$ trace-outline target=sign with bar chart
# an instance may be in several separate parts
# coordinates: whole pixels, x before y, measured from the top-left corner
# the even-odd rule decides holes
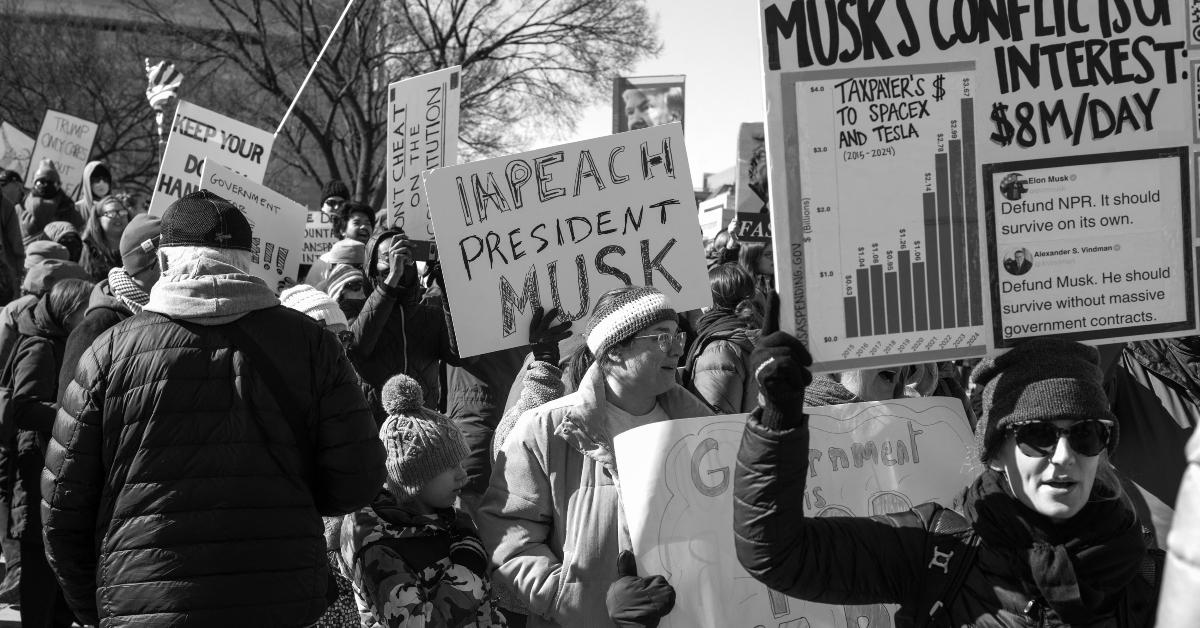
[[[983,353],[985,307],[980,271],[974,120],[975,77],[972,63],[799,73],[795,86],[803,187],[802,219],[809,347],[820,370],[840,370],[961,358]]]

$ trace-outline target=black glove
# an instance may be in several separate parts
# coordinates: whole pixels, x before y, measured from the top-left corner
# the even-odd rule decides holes
[[[559,343],[571,335],[571,321],[565,321],[553,326],[553,324],[559,313],[558,308],[553,308],[546,313],[541,306],[534,306],[529,331],[529,340],[532,352],[536,360],[549,363],[557,366],[560,358]]]
[[[769,297],[769,304],[760,339],[750,357],[750,363],[759,388],[761,411],[759,418],[761,425],[776,430],[795,426],[803,420],[804,391],[813,378],[807,367],[812,365],[812,358],[802,343],[795,336],[779,330],[779,295],[772,290]]]
[[[622,551],[618,558],[618,579],[609,586],[606,597],[606,604],[610,618],[621,628],[653,628],[658,626],[660,619],[665,616],[673,609],[675,602],[675,591],[663,577],[657,575],[645,578],[636,576],[636,559],[630,551]]]
[[[427,278],[432,284],[437,286],[443,295],[446,295],[444,277],[440,261],[436,260],[427,261],[425,272]]]

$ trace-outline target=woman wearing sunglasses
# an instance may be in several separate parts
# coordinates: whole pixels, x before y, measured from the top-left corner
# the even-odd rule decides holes
[[[1061,339],[1029,339],[996,358],[983,360],[971,376],[982,391],[983,412],[977,427],[980,473],[950,511],[931,502],[902,513],[872,517],[810,518],[803,513],[809,437],[800,395],[810,379],[808,354],[796,338],[779,331],[776,321],[752,359],[766,401],[748,422],[739,453],[735,485],[734,533],[740,562],[759,581],[790,596],[834,605],[899,604],[896,625],[943,626],[1038,626],[1140,627],[1153,625],[1158,570],[1135,512],[1122,491],[1108,460],[1119,439],[1103,388],[1096,349]]]
[[[83,246],[79,259],[80,264],[94,281],[102,281],[107,278],[110,269],[122,265],[120,250],[120,243],[122,235],[131,218],[127,195],[119,194],[107,197],[93,206],[83,233]]]
[[[648,423],[712,414],[706,405],[676,383],[675,372],[685,347],[675,313],[662,293],[652,288],[630,287],[608,292],[598,300],[585,330],[586,357],[591,361],[575,392],[524,413],[501,445],[477,518],[482,538],[492,554],[498,578],[513,589],[528,606],[528,626],[578,626],[653,625],[673,607],[674,591],[662,577],[638,578],[629,550],[630,543],[618,490],[619,478],[614,458],[613,438],[622,432]]]

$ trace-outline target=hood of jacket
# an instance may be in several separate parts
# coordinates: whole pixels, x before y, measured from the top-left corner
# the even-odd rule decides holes
[[[48,302],[48,297],[41,297],[33,307],[19,311],[17,319],[17,329],[24,336],[37,336],[47,338],[66,338],[69,334],[69,330],[65,328],[61,322],[55,319],[49,309]]]
[[[100,160],[88,162],[84,168],[81,188],[82,188],[81,200],[85,202],[84,208],[89,210],[96,201],[91,188],[91,179],[98,169],[109,180],[110,194],[112,186],[111,174],[106,164]]]
[[[96,284],[90,296],[85,316],[98,309],[110,309],[121,313],[126,316],[131,314],[131,311],[112,293],[110,282],[106,279]]]
[[[149,304],[143,309],[173,318],[184,319],[203,325],[222,325],[233,321],[250,312],[280,305],[273,290],[261,279],[248,274],[241,269],[211,253],[200,251],[164,274],[151,290]]]

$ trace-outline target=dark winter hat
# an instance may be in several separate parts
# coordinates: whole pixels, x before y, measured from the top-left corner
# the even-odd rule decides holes
[[[34,182],[45,179],[53,181],[57,183],[61,181],[60,175],[54,162],[48,159],[42,159],[35,173]]]
[[[65,246],[56,242],[45,240],[32,242],[25,248],[25,260],[24,265],[26,270],[30,270],[35,266],[45,260],[60,260],[65,261],[69,260],[69,251]]]
[[[161,238],[159,246],[163,248],[177,246],[199,246],[247,251],[251,250],[252,229],[248,221],[239,209],[228,201],[206,190],[199,190],[186,195],[169,206],[161,216]]]
[[[448,417],[422,406],[424,394],[420,385],[408,375],[398,374],[387,380],[381,392],[381,402],[389,417],[382,424],[379,434],[387,453],[386,463],[389,485],[404,499],[415,497],[422,486],[445,471],[458,465],[469,453],[460,429]]]
[[[350,193],[348,188],[344,182],[335,179],[327,182],[322,189],[321,203],[332,197],[338,197],[347,201],[350,197]]]
[[[1109,449],[1115,449],[1118,437],[1117,419],[1111,411],[1104,389],[1099,354],[1095,348],[1061,338],[1037,338],[1022,341],[1004,354],[981,361],[972,372],[971,382],[981,388],[982,414],[976,426],[976,439],[981,461],[991,460],[1004,436],[1005,428],[1016,423],[1068,419],[1098,419],[1112,422]]]
[[[599,357],[608,349],[632,336],[640,330],[659,322],[676,319],[676,312],[671,308],[662,292],[652,287],[635,287],[608,301],[603,308],[593,311],[585,332],[587,346],[593,356]]]
[[[5,185],[12,182],[22,182],[23,180],[20,174],[12,170],[0,170],[0,185]]]
[[[74,262],[56,259],[49,259],[38,263],[30,268],[22,284],[22,291],[27,294],[41,295],[50,290],[57,281],[65,279],[80,279],[91,280],[90,276],[83,267]]]
[[[159,218],[144,213],[134,217],[123,233],[120,242],[120,250],[123,267],[128,275],[133,276],[154,265],[157,261],[156,253],[159,247],[161,232],[161,222]]]
[[[79,236],[79,232],[73,224],[67,221],[55,221],[47,224],[43,230],[43,235],[49,240],[53,242],[61,242],[62,238],[68,235],[73,234]]]

